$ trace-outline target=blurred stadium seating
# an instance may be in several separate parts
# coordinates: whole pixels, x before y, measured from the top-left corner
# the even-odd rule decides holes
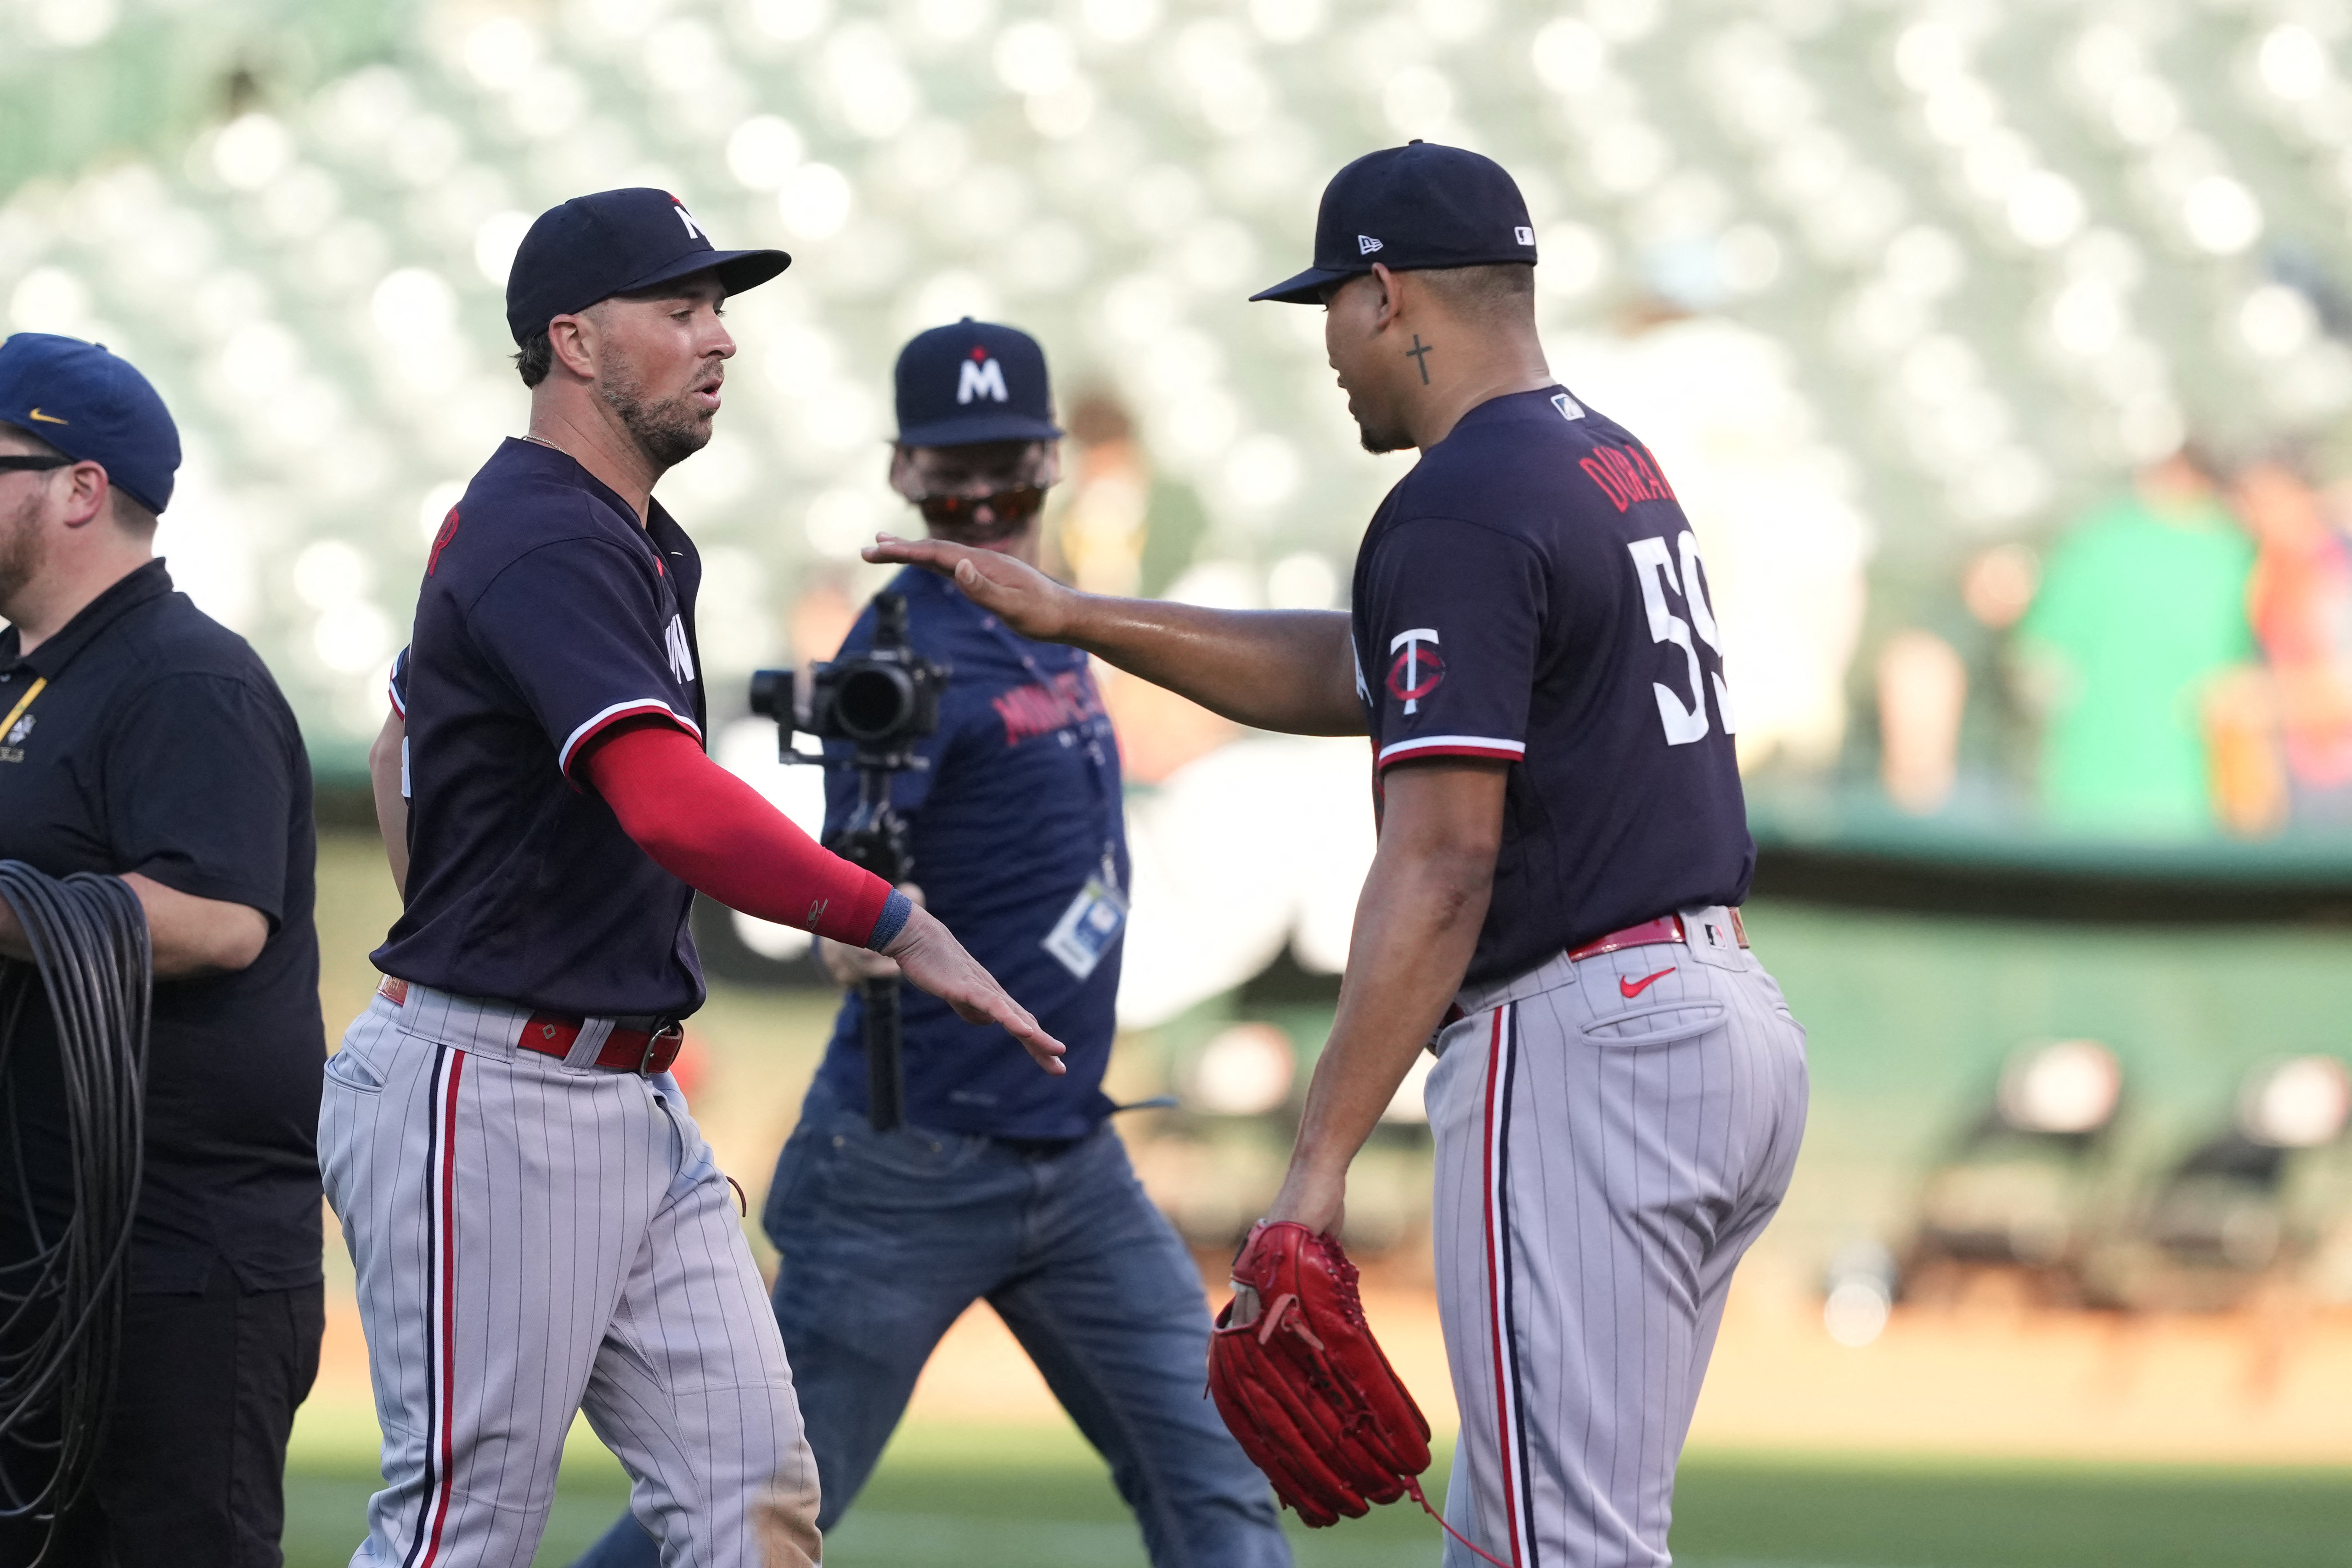
[[[1542,235],[1542,315],[1561,375],[1601,406],[1655,400],[1623,350],[1661,317],[1706,316],[1726,363],[1747,356],[1749,414],[1655,440],[1673,472],[1798,463],[1807,494],[1850,515],[1818,548],[1870,563],[1846,647],[1859,671],[1990,542],[2030,538],[2192,430],[2235,450],[2328,430],[2352,397],[2343,294],[2352,190],[2352,88],[2337,71],[2342,13],[2233,3],[2052,7],[1425,0],[1375,10],[1319,0],[454,0],[341,8],[257,0],[18,0],[0,18],[0,306],[6,325],[100,336],[152,369],[190,433],[189,484],[165,539],[183,581],[264,648],[297,700],[327,773],[354,767],[424,541],[462,478],[521,415],[498,305],[505,262],[530,214],[577,190],[633,182],[674,188],[727,241],[787,246],[795,270],[736,308],[744,347],[718,440],[665,487],[713,556],[704,643],[717,689],[785,647],[780,611],[809,573],[841,564],[892,506],[877,478],[889,352],[906,331],[969,311],[1015,318],[1046,338],[1067,388],[1108,387],[1134,412],[1155,462],[1198,490],[1222,594],[1255,599],[1328,596],[1370,502],[1397,468],[1361,458],[1322,365],[1315,313],[1241,302],[1304,253],[1319,184],[1349,155],[1413,135],[1481,147],[1520,175]],[[1835,661],[1829,752],[1791,748],[1805,775],[1874,741],[1864,683]],[[1860,739],[1834,733],[1852,694]],[[1774,452],[1726,453],[1745,430]]]

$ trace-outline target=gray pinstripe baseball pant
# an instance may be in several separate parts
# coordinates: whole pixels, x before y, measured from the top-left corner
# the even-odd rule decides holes
[[[1437,1150],[1435,1235],[1440,1305],[1462,1427],[1445,1511],[1452,1525],[1511,1568],[1646,1568],[1665,1563],[1675,1473],[1737,1262],[1776,1211],[1790,1181],[1807,1111],[1804,1037],[1770,976],[1734,938],[1727,910],[1686,911],[1692,943],[1634,946],[1571,963],[1563,956],[1494,991],[1461,998],[1466,1016],[1444,1030],[1426,1094]],[[1445,1568],[1476,1568],[1477,1558],[1449,1541]]]
[[[400,1005],[380,995],[352,1026],[329,1067],[319,1144],[325,1183],[354,1262],[383,1437],[383,1477],[353,1568],[520,1568],[531,1560],[545,1525],[566,1430],[580,1410],[634,1477],[632,1508],[659,1540],[669,1568],[800,1568],[819,1559],[817,1481],[778,1331],[739,1224],[736,1202],[669,1078],[604,1071],[591,1065],[612,1025],[592,1019],[564,1061],[517,1049],[529,1010],[411,986]]]

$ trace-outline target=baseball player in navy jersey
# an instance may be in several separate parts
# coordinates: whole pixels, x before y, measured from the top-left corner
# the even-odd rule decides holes
[[[1360,158],[1335,176],[1321,202],[1313,267],[1255,298],[1325,306],[1327,351],[1368,450],[1422,452],[1374,515],[1359,552],[1351,613],[1238,613],[1078,595],[997,555],[885,537],[868,558],[929,565],[1026,636],[1080,646],[1244,723],[1287,731],[1370,735],[1379,848],[1360,900],[1335,1026],[1315,1073],[1289,1172],[1267,1217],[1336,1230],[1349,1163],[1424,1043],[1439,1056],[1426,1091],[1437,1156],[1435,1225],[1440,1301],[1462,1426],[1446,1514],[1480,1552],[1516,1568],[1664,1563],[1675,1467],[1737,1262],[1776,1210],[1792,1172],[1806,1110],[1803,1034],[1747,944],[1738,913],[1754,862],[1731,740],[1736,715],[1698,550],[1666,479],[1636,437],[1552,380],[1532,320],[1533,231],[1515,183],[1489,159],[1419,142]],[[1475,1563],[1469,1546],[1448,1543],[1450,1568]]]
[[[718,251],[675,197],[642,188],[577,198],[540,216],[519,248],[507,308],[532,404],[530,437],[500,447],[446,519],[427,559],[397,709],[374,752],[379,799],[401,799],[404,914],[373,959],[387,978],[330,1064],[320,1139],[324,1179],[354,1260],[382,1427],[385,1479],[353,1563],[369,1568],[471,1568],[529,1563],[545,1522],[565,1431],[581,1410],[634,1477],[632,1506],[673,1564],[765,1568],[816,1563],[818,1489],[782,1347],[738,1222],[736,1204],[667,1070],[703,985],[687,921],[696,889],[743,911],[890,953],[911,981],[973,1020],[1001,1024],[1053,1073],[1062,1050],[926,912],[871,876],[824,852],[706,755],[693,610],[700,568],[690,541],[649,493],[659,475],[707,443],[732,344],[719,313],[727,296],[772,279],[789,261],[780,251]]]

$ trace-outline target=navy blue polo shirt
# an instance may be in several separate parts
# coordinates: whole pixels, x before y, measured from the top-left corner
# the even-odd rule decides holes
[[[1511,763],[1492,900],[1465,984],[1484,986],[1523,973],[1568,947],[1685,907],[1743,901],[1754,865],[1733,741],[1735,715],[1704,571],[1688,521],[1653,457],[1627,430],[1557,388],[1497,397],[1470,411],[1391,491],[1370,523],[1355,565],[1352,623],[1359,687],[1380,773],[1412,758],[1481,757]]]
[[[705,719],[693,616],[700,568],[693,544],[656,501],[641,527],[630,507],[568,455],[534,442],[509,438],[478,473],[438,531],[420,589],[405,677],[410,861],[404,912],[372,959],[383,973],[444,990],[577,1016],[688,1015],[704,999],[703,977],[688,927],[692,890],[646,857],[599,797],[576,786],[571,771],[593,736],[625,719],[657,716],[701,740]]]
[[[932,912],[1068,1052],[1065,1076],[1048,1076],[1001,1026],[968,1025],[935,996],[901,984],[907,1121],[919,1127],[1007,1138],[1082,1137],[1114,1109],[1100,1089],[1113,1038],[1121,947],[1116,940],[1083,981],[1043,945],[1108,854],[1122,891],[1129,879],[1117,744],[1083,653],[1020,637],[967,599],[947,580],[910,567],[889,584],[908,598],[909,643],[927,658],[951,666],[937,732],[918,747],[929,767],[895,777],[893,803],[909,819],[913,875]],[[853,990],[839,1015],[819,1078],[841,1100],[862,1111],[866,1102],[863,997]],[[827,772],[827,836],[845,824],[857,802],[857,774],[841,768]],[[870,605],[842,645],[843,658],[871,647],[876,618]]]
[[[199,1292],[223,1260],[247,1290],[294,1289],[320,1279],[320,1183],[314,1149],[326,1048],[319,1003],[311,774],[296,719],[255,650],[178,593],[160,560],[127,574],[26,656],[15,627],[0,633],[0,859],[18,859],[48,875],[137,873],[184,895],[251,907],[267,918],[269,932],[256,961],[240,971],[157,982],[153,984],[144,1106],[143,1171],[132,1236],[131,1286],[136,1291]],[[23,988],[15,1039],[6,1055],[0,1131],[14,1155],[0,1158],[0,1262],[26,1256],[24,1212],[29,1201],[52,1238],[71,1205],[64,1082],[50,1005],[30,965],[2,965]],[[1,1016],[13,985],[0,981]]]

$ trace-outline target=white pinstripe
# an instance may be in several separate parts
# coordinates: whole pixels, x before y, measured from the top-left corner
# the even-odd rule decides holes
[[[634,1476],[633,1507],[678,1563],[701,1568],[805,1568],[818,1559],[816,1484],[776,1325],[741,1234],[732,1195],[669,1081],[575,1067],[515,1047],[525,1010],[411,987],[403,1007],[380,998],[352,1025],[330,1068],[320,1131],[322,1172],[354,1262],[383,1437],[383,1476],[353,1568],[520,1568],[530,1561],[544,1525],[566,1430],[581,1411]]]
[[[1469,1015],[1447,1029],[1427,1094],[1438,1159],[1435,1219],[1440,1305],[1464,1426],[1445,1512],[1454,1527],[1515,1568],[1661,1568],[1665,1563],[1674,1474],[1737,1262],[1776,1210],[1791,1173],[1805,1116],[1803,1037],[1769,974],[1748,954],[1655,944],[1570,963],[1563,957],[1486,995],[1464,997]],[[1446,1568],[1477,1568],[1470,1552],[1448,1543]]]

